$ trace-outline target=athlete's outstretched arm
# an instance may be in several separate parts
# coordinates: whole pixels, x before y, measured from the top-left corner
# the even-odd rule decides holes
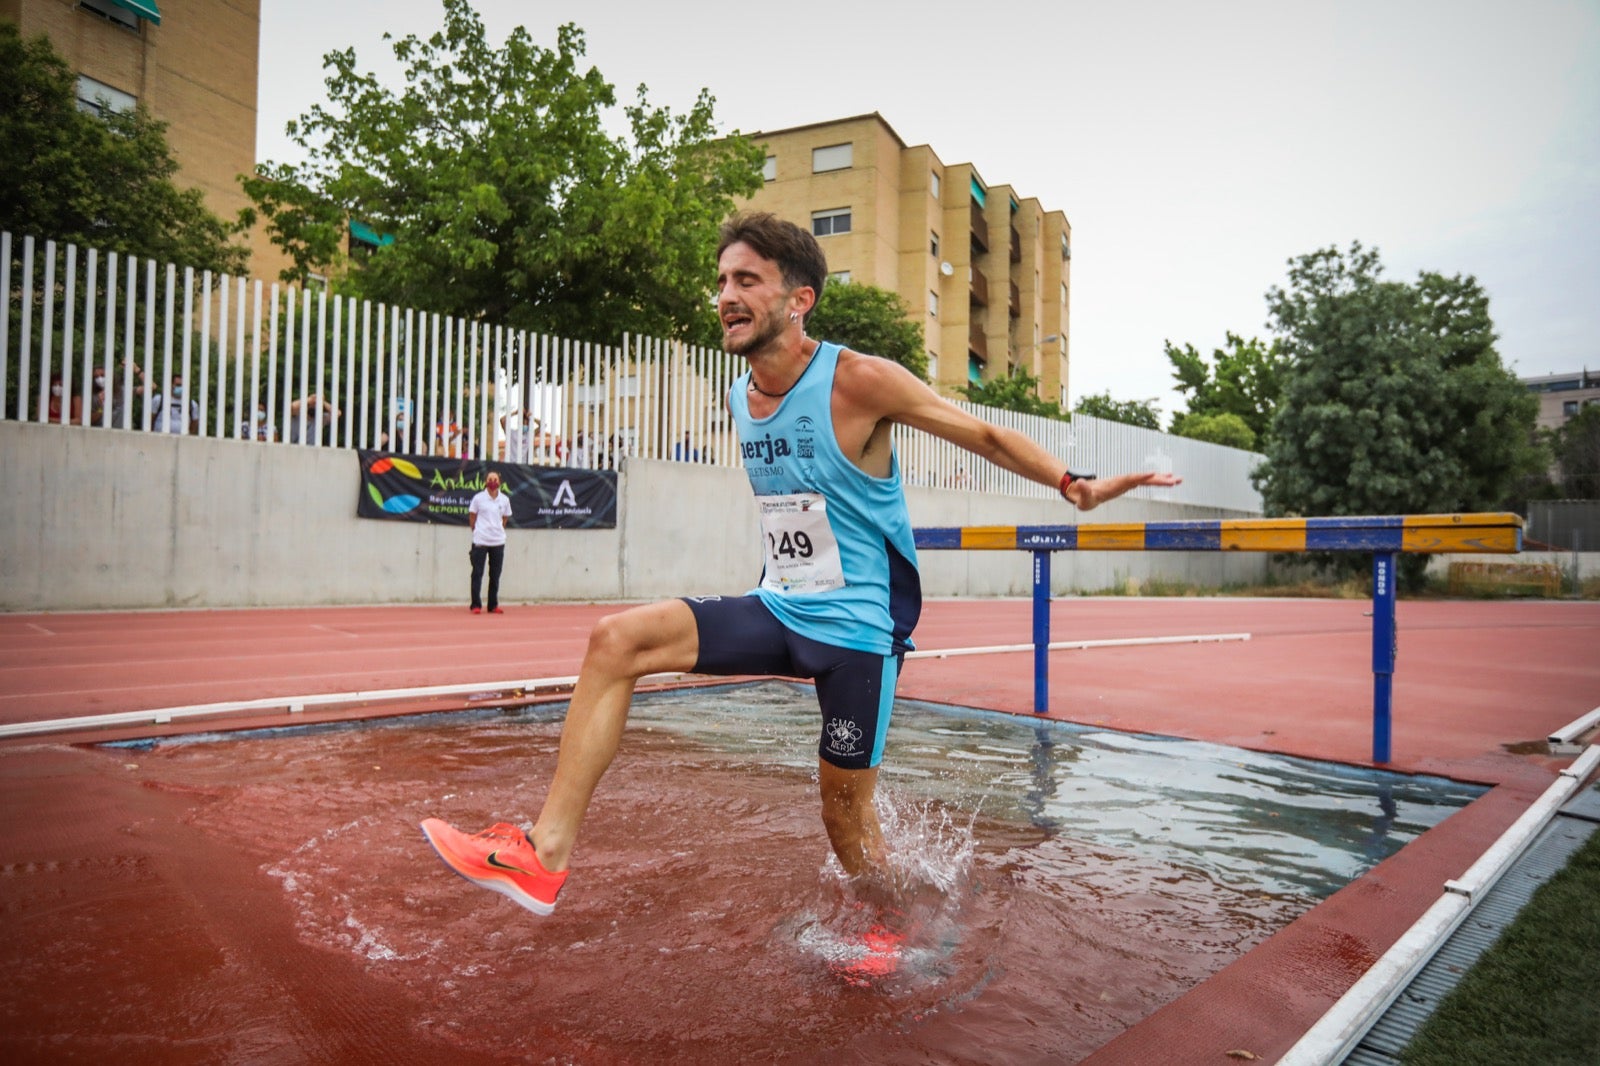
[[[986,459],[1004,469],[1057,489],[1067,473],[1067,464],[1019,432],[982,421],[946,401],[897,362],[847,351],[841,353],[836,382],[836,427],[842,422],[870,427],[885,419],[923,430]],[[1066,488],[1066,498],[1081,510],[1089,510],[1142,485],[1171,486],[1182,482],[1178,475],[1142,472],[1099,478],[1073,480]]]

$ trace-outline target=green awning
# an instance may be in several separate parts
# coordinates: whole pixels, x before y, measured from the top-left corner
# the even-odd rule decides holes
[[[131,12],[137,16],[158,25],[161,23],[161,15],[155,0],[111,0],[112,3]]]
[[[986,206],[986,195],[985,191],[975,176],[970,179],[970,185],[972,197],[980,206]]]
[[[349,229],[352,236],[360,242],[377,247],[392,245],[395,241],[395,237],[391,234],[381,234],[368,224],[352,219],[349,223]]]

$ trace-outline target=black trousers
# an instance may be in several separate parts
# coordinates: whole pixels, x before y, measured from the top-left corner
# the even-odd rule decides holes
[[[498,605],[498,592],[504,557],[504,545],[488,546],[473,544],[469,553],[472,567],[470,604],[472,608],[481,608],[480,591],[483,577],[485,560],[487,559],[489,576],[488,581],[487,606],[492,612]]]

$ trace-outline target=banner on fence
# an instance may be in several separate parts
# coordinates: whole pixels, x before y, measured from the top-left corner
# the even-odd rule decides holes
[[[473,496],[484,487],[485,478],[492,470],[501,476],[501,489],[511,500],[513,514],[509,529],[608,529],[616,526],[617,486],[616,472],[534,466],[467,459],[400,455],[380,451],[358,450],[361,478],[357,512],[358,517],[464,526],[468,525],[468,510]]]

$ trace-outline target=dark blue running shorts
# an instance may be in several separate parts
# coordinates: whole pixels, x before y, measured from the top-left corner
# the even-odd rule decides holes
[[[821,712],[822,730],[819,757],[840,769],[871,769],[881,762],[900,665],[900,657],[859,651],[826,644],[795,633],[783,626],[757,596],[683,598],[695,616],[699,635],[699,655],[693,671],[716,675],[769,675],[814,679]]]

